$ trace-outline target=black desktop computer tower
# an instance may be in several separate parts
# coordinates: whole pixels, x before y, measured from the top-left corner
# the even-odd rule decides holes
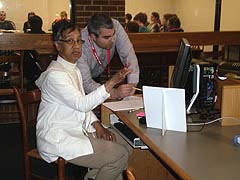
[[[215,99],[215,82],[214,77],[216,69],[216,65],[212,63],[200,60],[194,59],[193,59],[192,63],[194,64],[198,64],[200,68],[199,87],[199,93],[194,105],[196,108],[196,109],[201,111],[206,110],[210,110],[214,109]]]

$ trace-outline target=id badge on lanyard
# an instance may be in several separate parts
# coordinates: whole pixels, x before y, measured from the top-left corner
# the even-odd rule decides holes
[[[90,38],[89,36],[88,39],[90,43],[92,51],[93,54],[98,64],[104,69],[105,69],[105,68],[102,63],[97,53],[96,48],[95,48],[93,43],[91,39]],[[107,50],[107,54],[108,62],[106,71],[107,75],[107,78],[109,78],[110,72],[110,63],[111,53],[110,49]]]

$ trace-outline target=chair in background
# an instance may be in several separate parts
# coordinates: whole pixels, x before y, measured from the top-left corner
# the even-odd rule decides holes
[[[12,51],[7,51],[9,50],[3,51],[1,49],[0,54],[0,102],[1,106],[0,111],[2,121],[3,120],[13,121],[13,119],[18,120],[18,113],[16,105],[16,101],[13,90],[13,86],[16,86],[22,89],[23,89],[23,78],[24,80],[23,73],[23,51],[18,52]]]
[[[34,128],[35,130],[38,106],[40,102],[41,98],[41,93],[39,89],[37,89],[30,91],[24,91],[20,88],[16,88],[14,87],[13,89],[16,96],[18,106],[20,113],[20,118],[22,130],[23,142],[24,161],[25,171],[25,180],[31,180],[32,178],[33,177],[37,179],[44,179],[44,178],[32,173],[31,164],[31,158],[36,159],[44,161],[40,156],[38,152],[37,148],[31,148],[30,139],[30,128]],[[59,157],[56,163],[57,163],[58,173],[58,180],[65,180],[65,166],[66,162],[63,158]]]
[[[12,87],[15,86],[19,87],[19,88],[23,89],[23,83],[24,79],[23,74],[23,56],[24,52],[22,51],[18,52],[15,52],[7,54],[1,55],[0,54],[0,70],[1,84],[0,95],[8,95],[13,94],[13,90]],[[1,67],[2,66],[3,66],[6,65],[6,67]]]

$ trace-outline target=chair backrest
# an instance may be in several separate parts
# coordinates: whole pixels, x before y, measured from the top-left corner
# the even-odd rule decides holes
[[[23,83],[24,85],[23,78],[24,80],[23,73],[23,56],[24,52],[22,51],[18,52],[15,52],[11,54],[7,55],[0,55],[0,63],[2,66],[8,63],[8,67],[4,68],[0,68],[1,81],[3,81],[5,77],[3,76],[8,75],[10,82],[5,82],[7,87],[4,87],[4,82],[1,83],[3,87],[3,88],[0,89],[12,88],[12,86],[18,86],[18,87],[23,89]]]
[[[38,89],[37,89],[30,91],[25,91],[19,88],[14,87],[14,92],[16,96],[17,101],[19,110],[20,112],[20,118],[22,127],[23,139],[24,153],[28,151],[29,151],[30,147],[29,138],[29,128],[31,127],[35,128],[37,115],[38,107],[41,100],[41,91]]]
[[[5,121],[8,122],[19,122],[19,112],[16,106],[16,99],[14,95],[13,87],[16,86],[22,89],[23,89],[23,58],[23,51],[19,51],[5,50],[0,50],[0,119]]]

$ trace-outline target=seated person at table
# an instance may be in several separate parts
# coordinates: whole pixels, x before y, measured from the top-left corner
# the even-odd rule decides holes
[[[148,30],[149,28],[151,32],[160,32],[160,29],[161,25],[159,13],[155,12],[152,12],[151,17],[151,23],[147,26]]]
[[[33,15],[35,16],[31,16],[29,20],[30,25],[31,27],[31,31],[30,29],[29,33],[38,33],[42,34],[40,33],[45,33],[42,29],[43,22],[41,17],[37,15]]]
[[[170,17],[171,18],[173,16],[178,16],[176,14],[166,13],[165,15],[164,13],[161,23],[162,23],[160,28],[160,32],[168,32],[167,23]]]
[[[169,18],[167,22],[168,33],[169,32],[184,32],[184,31],[181,27],[181,23],[179,18],[177,16],[173,16]]]
[[[147,23],[147,15],[144,13],[141,12],[139,13],[134,17],[134,21],[138,23],[139,27],[139,32],[142,33],[150,32],[150,28],[149,30],[146,25]]]
[[[36,14],[33,12],[29,12],[28,15],[26,23],[25,21],[23,27],[23,32],[25,33],[30,31],[31,29],[30,22],[29,21],[30,17],[34,16]]]
[[[64,19],[68,21],[70,21],[70,19],[68,19],[68,15],[66,11],[61,11],[60,14],[60,18],[55,19],[53,23],[52,24],[52,28],[55,24],[56,23]]]
[[[110,93],[113,99],[123,98],[130,95],[134,95],[134,91],[133,87],[136,86],[139,80],[139,69],[138,62],[132,43],[131,43],[127,34],[122,25],[117,20],[113,19],[107,15],[102,13],[95,13],[90,19],[87,26],[81,32],[82,37],[85,42],[83,45],[83,52],[81,57],[78,61],[77,65],[80,70],[82,74],[83,80],[83,85],[86,93],[89,93],[98,88],[102,84],[104,80],[102,76],[105,71],[108,77],[110,74],[110,66],[108,66],[113,58],[116,50],[124,67],[129,65],[129,69],[131,69],[131,73],[127,75],[127,80],[128,84],[123,84],[117,87],[112,89]]]
[[[28,50],[24,51],[24,59],[23,63],[24,71],[24,76],[26,79],[26,89],[30,90],[35,89],[36,89],[35,80],[39,77],[42,72],[41,64],[38,59],[38,53],[34,50]],[[29,18],[29,21],[31,28],[27,33],[39,34],[43,34],[46,33],[42,30],[42,26],[43,22],[41,17],[37,15],[34,15]]]
[[[126,32],[129,33],[138,33],[139,31],[139,27],[138,23],[134,21],[130,21],[127,25],[126,28]]]
[[[132,20],[132,15],[129,13],[128,12],[125,16],[125,21],[124,28],[126,31],[128,23]]]
[[[4,11],[0,11],[0,29],[9,30],[16,30],[16,28],[15,24],[11,21],[10,20],[6,20],[6,12]]]
[[[53,28],[54,43],[58,52],[58,56],[56,61],[52,61],[47,70],[41,74],[40,78],[36,81],[36,85],[40,88],[42,96],[37,119],[37,147],[42,158],[48,162],[52,162],[56,161],[58,157],[62,157],[70,163],[80,166],[89,167],[91,170],[86,174],[85,178],[93,178],[96,180],[122,180],[122,173],[127,167],[128,163],[128,159],[132,151],[132,149],[121,137],[110,128],[104,128],[101,123],[96,117],[92,111],[92,109],[104,102],[110,96],[110,92],[112,88],[123,80],[131,72],[127,66],[114,75],[104,84],[100,86],[90,94],[86,95],[82,83],[82,77],[80,71],[76,66],[76,62],[80,57],[82,53],[82,45],[85,41],[82,41],[80,31],[73,23],[64,20],[55,24]]]

